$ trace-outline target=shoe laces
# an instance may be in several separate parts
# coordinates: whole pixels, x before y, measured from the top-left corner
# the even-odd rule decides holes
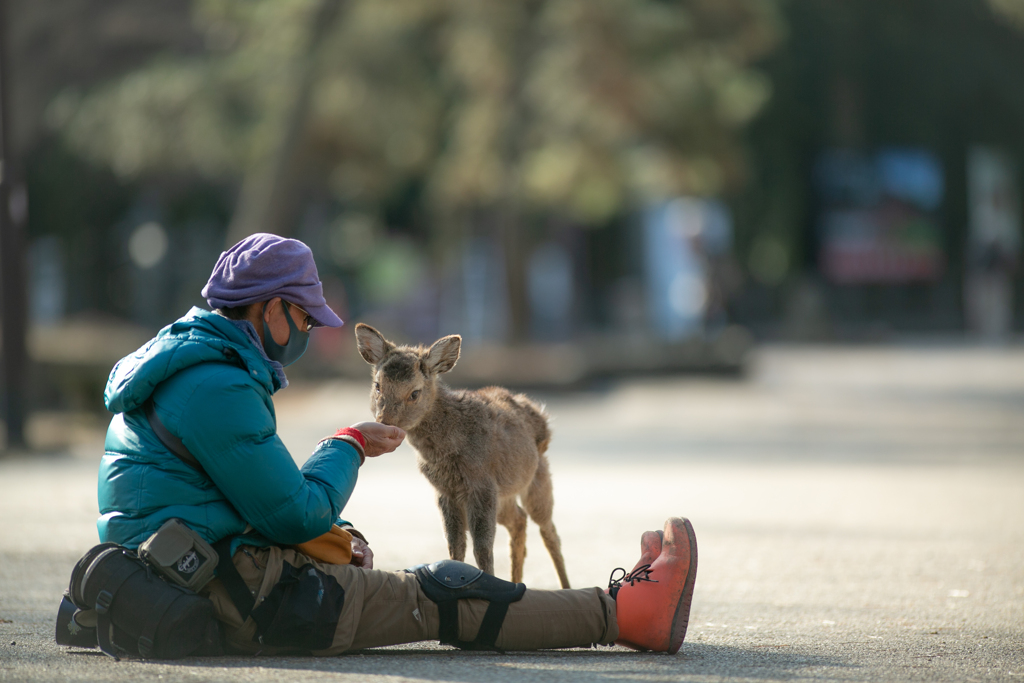
[[[627,583],[631,586],[638,582],[659,582],[649,578],[652,572],[650,563],[639,566],[629,573],[622,568],[616,568],[610,573],[608,590],[610,595],[615,598],[617,593],[624,583]],[[621,572],[621,576],[616,579],[616,572]]]

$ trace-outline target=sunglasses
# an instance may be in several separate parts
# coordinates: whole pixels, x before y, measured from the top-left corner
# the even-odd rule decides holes
[[[309,332],[313,329],[316,324],[315,319],[306,311],[297,305],[287,302],[283,302],[288,306],[293,307],[302,313],[304,317],[302,325],[299,326],[302,331]]]

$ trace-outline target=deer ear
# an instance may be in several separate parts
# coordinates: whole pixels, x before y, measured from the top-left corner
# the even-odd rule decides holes
[[[355,328],[355,333],[357,340],[357,347],[359,352],[362,357],[368,364],[375,365],[382,360],[389,351],[395,348],[394,344],[386,340],[377,330],[370,326],[362,323],[358,323]]]
[[[461,342],[461,335],[451,335],[438,340],[432,345],[423,361],[424,367],[429,373],[438,374],[450,371],[455,365],[460,356]]]

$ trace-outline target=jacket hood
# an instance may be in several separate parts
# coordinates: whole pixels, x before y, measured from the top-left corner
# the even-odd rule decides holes
[[[141,406],[150,396],[157,385],[180,371],[197,364],[208,362],[219,362],[233,364],[247,370],[252,378],[263,385],[271,395],[281,387],[272,368],[244,334],[230,321],[215,313],[194,307],[185,316],[164,328],[152,339],[135,352],[119,361],[110,373],[104,394],[105,408],[114,413],[126,412]]]

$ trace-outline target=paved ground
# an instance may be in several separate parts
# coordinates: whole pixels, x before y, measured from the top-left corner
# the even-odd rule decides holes
[[[52,642],[53,614],[74,560],[95,542],[95,471],[101,444],[78,426],[76,443],[59,455],[0,460],[0,681],[96,680],[423,681],[777,681],[1024,681],[1024,349],[783,347],[762,350],[749,381],[663,377],[617,383],[582,394],[544,396],[556,429],[551,455],[556,491],[556,516],[573,585],[605,585],[610,569],[635,563],[640,533],[672,515],[687,515],[698,533],[700,563],[688,637],[678,656],[638,654],[620,648],[501,655],[461,653],[429,643],[332,658],[197,659],[174,663],[115,662],[92,652],[64,650]],[[376,551],[378,567],[396,569],[445,555],[440,522],[428,484],[416,473],[414,452],[404,449],[367,465],[347,513],[366,532]],[[320,436],[368,415],[365,385],[330,384],[288,389],[278,399],[282,436],[295,453],[308,453]],[[525,578],[529,586],[556,587],[555,573],[532,526]],[[67,432],[68,424],[53,420],[36,426],[42,437]],[[504,551],[498,573],[508,575]]]

